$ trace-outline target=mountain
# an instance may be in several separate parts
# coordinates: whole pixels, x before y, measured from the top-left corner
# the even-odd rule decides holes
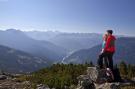
[[[116,49],[117,49],[115,54],[114,57],[114,62],[117,63],[118,63],[123,60],[127,63],[134,64],[135,64],[135,59],[134,61],[135,57],[135,49],[134,51],[135,45],[135,37],[121,37],[117,39],[116,42]],[[97,46],[87,49],[83,49],[75,52],[68,56],[63,60],[64,62],[68,63],[72,62],[73,63],[85,63],[86,61],[90,62],[88,61],[93,61],[95,64],[98,58],[98,54],[99,55],[101,49],[101,45],[97,45]]]
[[[23,32],[19,30],[13,29],[9,29],[5,31],[0,31],[0,43],[1,45],[8,46],[8,47],[23,51],[35,56],[41,57],[46,59],[51,60],[54,62],[56,62],[63,58],[66,54],[66,50],[61,47],[58,46],[53,44],[53,43],[46,41],[41,41],[33,39],[28,36]]]
[[[67,50],[69,51],[67,52],[73,52],[81,49],[85,49],[90,48],[101,43],[102,37],[102,35],[101,34],[91,33],[69,33],[59,32],[55,31],[55,32],[50,31],[42,32],[35,31],[31,31],[29,32],[25,32],[26,34],[34,39],[39,40],[46,40],[54,44],[66,49]]]
[[[58,35],[62,33],[58,31],[24,31],[26,35],[27,35],[33,38],[33,39],[40,40],[47,40],[47,41],[52,38],[54,38]]]
[[[22,73],[26,72],[30,72],[40,69],[49,65],[49,62],[47,60],[34,56],[33,56],[29,54],[15,49],[0,45],[0,70],[7,72],[17,73],[21,72]]]

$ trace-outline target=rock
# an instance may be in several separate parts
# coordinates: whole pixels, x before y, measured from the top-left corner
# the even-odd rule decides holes
[[[76,78],[79,80],[78,84],[78,88],[76,89],[95,89],[93,82],[88,75],[80,75],[80,76]]]
[[[132,80],[133,81],[135,82],[135,77],[133,77]]]
[[[0,75],[0,80],[4,80],[8,78],[7,77],[6,75]]]
[[[88,67],[87,70],[87,74],[85,75],[81,75],[77,78],[79,82],[78,81],[78,85],[76,89],[119,89],[120,88],[120,84],[118,83],[107,83],[106,75],[107,77],[106,72],[106,70],[104,69],[98,69],[95,67]]]
[[[50,89],[47,85],[41,84],[37,85],[37,88],[35,89]]]
[[[118,83],[109,83],[97,84],[95,82],[94,86],[95,84],[95,89],[120,89],[120,84]]]
[[[95,67],[88,67],[87,70],[87,74],[94,83],[105,83],[107,80],[106,70],[104,69],[98,69]]]
[[[30,82],[29,81],[25,81],[23,82],[21,82],[23,83],[21,84],[30,85]]]
[[[0,80],[0,89],[31,89],[31,84],[26,81],[27,82],[16,82],[10,79],[11,80],[7,79],[4,79],[6,80]]]
[[[92,81],[96,82],[97,79],[99,74],[96,68],[97,67],[88,67],[87,70],[87,74],[90,78]]]

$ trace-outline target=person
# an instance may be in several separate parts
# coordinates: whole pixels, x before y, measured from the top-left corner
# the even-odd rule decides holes
[[[103,53],[104,52],[106,55],[109,63],[108,66],[112,71],[113,69],[113,56],[116,50],[115,45],[116,38],[113,34],[113,31],[111,30],[107,30],[108,37],[106,43]]]
[[[107,41],[107,37],[109,36],[106,34],[103,35],[102,49],[100,53],[100,56],[103,56],[102,58],[99,58],[99,60],[98,60],[98,64],[101,69],[103,68],[103,59],[104,59],[105,65],[107,67],[107,59],[103,53],[104,52],[104,48],[105,48],[106,42]],[[104,56],[103,55],[104,55]],[[104,58],[103,58],[104,57]]]
[[[113,55],[115,52],[115,40],[116,40],[115,36],[111,35],[113,34],[113,31],[111,30],[107,30],[107,38],[104,48],[102,50],[100,55],[99,56],[98,62],[97,63],[100,69],[101,68],[102,70],[103,66],[103,58],[106,58],[107,61],[106,60],[105,65],[107,63],[107,67],[111,69],[112,71],[113,69]]]
[[[101,53],[103,53],[106,43],[108,35],[106,34],[103,35],[103,40]]]

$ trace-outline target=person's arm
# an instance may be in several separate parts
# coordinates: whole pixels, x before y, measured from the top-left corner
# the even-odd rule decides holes
[[[102,49],[100,53],[102,54],[104,51],[104,49]]]

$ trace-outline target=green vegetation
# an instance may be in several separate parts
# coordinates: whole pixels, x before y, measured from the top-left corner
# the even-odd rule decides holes
[[[135,65],[127,64],[123,61],[119,64],[119,69],[121,77],[124,78],[130,79],[135,78]],[[126,86],[120,88],[122,89],[135,89],[135,85],[129,85],[131,86]]]
[[[69,87],[75,87],[78,83],[77,77],[80,75],[85,74],[86,74],[87,67],[93,66],[93,64],[91,61],[90,63],[80,64],[54,64],[50,67],[42,69],[29,75],[22,76],[18,79],[23,81],[25,80],[30,81],[33,85],[34,88],[37,84],[43,84],[47,85],[51,88],[62,89],[64,89],[65,86]],[[134,77],[135,77],[135,66],[133,65],[128,64],[128,66],[125,62],[121,62],[118,67],[119,70],[122,77],[122,78],[126,78],[130,79]],[[133,86],[128,86],[120,88],[122,89],[135,89],[135,88],[134,84]],[[72,88],[74,89],[76,88]]]
[[[127,64],[123,61],[119,64],[119,68],[121,77],[125,78],[129,78],[130,79],[134,77],[135,77],[135,65]]]
[[[57,89],[64,89],[65,86],[70,87],[68,86],[72,86],[72,87],[77,85],[78,83],[77,77],[82,74],[86,74],[86,71],[87,67],[92,66],[93,66],[92,62],[89,63],[82,64],[78,64],[54,64],[50,67],[43,69],[40,70],[36,72],[32,73],[32,75],[28,76],[29,75],[25,76],[23,76],[19,79],[22,80],[27,80],[31,82],[36,85],[37,84],[45,84],[49,86],[50,88],[54,88],[53,87]]]

